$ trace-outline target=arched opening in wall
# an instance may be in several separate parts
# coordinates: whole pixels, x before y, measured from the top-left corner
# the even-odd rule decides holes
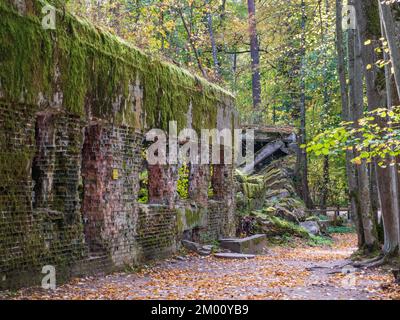
[[[31,172],[33,185],[32,204],[34,209],[43,208],[52,205],[52,191],[55,161],[54,120],[54,116],[51,114],[39,114],[36,119],[35,126],[35,136],[36,152],[33,159]]]
[[[190,164],[183,162],[183,163],[179,165],[178,171],[177,192],[177,193],[182,200],[187,200],[189,197],[189,184],[190,168]]]
[[[198,227],[194,227],[194,228],[187,230],[184,231],[182,237],[183,240],[200,243],[202,240],[201,236],[202,232],[202,228]]]
[[[103,202],[102,191],[104,184],[102,178],[105,171],[108,168],[101,153],[102,129],[100,125],[93,124],[85,128],[84,139],[82,150],[82,163],[81,167],[82,187],[81,195],[82,197],[81,208],[84,224],[84,235],[91,254],[99,254],[104,252],[105,250],[101,241],[101,227],[103,222],[103,218],[100,213]]]
[[[81,205],[81,207],[84,200],[84,189],[82,173],[81,174],[79,178],[78,189],[79,202]]]
[[[214,173],[214,167],[215,166],[211,165],[209,167],[210,172],[209,177],[210,177],[208,181],[208,198],[210,199],[214,198],[215,194],[214,187],[212,181]]]
[[[39,143],[39,130],[38,121],[36,118],[35,125],[35,149],[36,149],[34,158],[33,158],[31,171],[32,185],[32,205],[33,209],[37,209],[38,207],[39,200],[39,196],[41,193],[41,178],[43,174],[39,164],[39,153],[40,147],[38,141]]]
[[[148,204],[149,202],[149,177],[148,162],[146,159],[146,152],[144,148],[142,149],[141,155],[142,159],[141,164],[141,169],[139,173],[139,184],[138,199],[138,203],[144,204]]]
[[[219,163],[215,163],[211,165],[212,171],[210,177],[211,175],[210,182],[210,188],[212,191],[212,199],[218,200],[222,200],[225,190],[224,191],[224,186],[225,174],[224,176],[225,169],[225,165],[224,160],[225,150],[223,145],[219,143],[218,149],[219,147]]]

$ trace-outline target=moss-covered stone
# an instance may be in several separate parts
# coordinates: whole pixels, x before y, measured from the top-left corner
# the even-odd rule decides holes
[[[266,234],[270,237],[276,236],[289,235],[296,236],[307,239],[311,237],[307,230],[303,228],[297,224],[286,220],[279,217],[273,216],[266,214],[261,213],[263,212],[253,212],[253,215],[260,219],[256,224],[258,231]]]
[[[263,210],[268,209],[270,213],[293,222],[297,222],[305,219],[305,206],[303,202],[296,193],[292,175],[294,163],[292,155],[288,157],[274,161],[255,175],[246,176],[239,172],[237,172],[235,177],[237,182],[238,190],[238,195],[237,200],[239,210],[245,215],[254,210]]]

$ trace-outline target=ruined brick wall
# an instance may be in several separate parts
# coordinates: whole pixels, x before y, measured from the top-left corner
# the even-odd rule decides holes
[[[137,234],[135,238],[139,244],[138,249],[137,256],[139,260],[145,260],[164,257],[176,252],[177,248],[176,235],[176,210],[167,206],[159,205],[141,205],[139,209]]]
[[[142,135],[127,127],[116,127],[108,125],[94,124],[85,129],[85,142],[83,148],[82,170],[83,184],[83,214],[86,240],[93,254],[100,254],[109,253],[115,266],[133,263],[132,255],[135,250],[134,236],[135,238],[138,212],[137,203],[139,184],[139,174],[142,160],[141,155],[141,144],[143,139]]]
[[[101,271],[107,272],[172,254],[179,250],[181,239],[208,240],[232,234],[233,214],[234,209],[232,171],[230,166],[220,166],[212,179],[209,166],[191,167],[188,191],[189,199],[179,199],[176,189],[178,165],[164,165],[148,167],[149,204],[139,204],[139,175],[147,168],[143,156],[145,133],[152,128],[168,128],[169,121],[177,121],[178,128],[212,129],[233,128],[237,123],[233,97],[222,89],[173,66],[148,57],[112,36],[80,22],[70,15],[57,11],[57,30],[43,30],[40,23],[42,3],[37,0],[20,0],[18,7],[13,0],[0,1],[0,167],[0,289],[41,284],[43,266],[51,265],[56,268],[58,284],[73,275],[81,275]],[[214,195],[209,194],[210,183],[214,189]]]
[[[43,265],[59,265],[60,279],[67,277],[73,264],[84,258],[84,243],[78,191],[80,172],[81,124],[76,118],[63,115],[50,115],[51,120],[44,119],[41,114],[35,117],[35,108],[31,106],[0,103],[0,142],[1,146],[0,165],[1,192],[0,197],[0,272],[1,276],[0,287],[11,287],[39,283]]]

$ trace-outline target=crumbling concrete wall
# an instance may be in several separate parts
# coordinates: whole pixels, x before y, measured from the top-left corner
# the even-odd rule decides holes
[[[164,165],[148,167],[149,204],[138,204],[139,176],[146,166],[143,156],[145,133],[152,128],[168,129],[169,121],[176,121],[179,130],[188,126],[195,129],[231,128],[237,124],[233,97],[222,89],[173,66],[151,58],[117,38],[61,11],[56,12],[56,30],[44,30],[41,24],[43,2],[36,0],[2,0],[0,6],[0,289],[41,284],[43,265],[54,265],[58,283],[71,276],[100,271],[110,271],[147,260],[162,257],[177,252],[181,238],[214,239],[232,234],[234,230],[233,167],[221,165],[215,168],[211,177],[210,166],[192,167],[189,180],[189,199],[179,199],[176,192],[178,165]],[[213,184],[214,196],[209,195],[209,184]]]

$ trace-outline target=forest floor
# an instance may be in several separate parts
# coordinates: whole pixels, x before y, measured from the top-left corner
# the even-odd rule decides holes
[[[389,271],[381,269],[367,270],[351,270],[346,266],[350,262],[349,258],[356,248],[356,236],[352,234],[334,235],[334,243],[329,246],[312,247],[299,243],[289,246],[278,246],[269,248],[267,253],[250,260],[221,260],[211,256],[203,257],[192,255],[165,260],[132,273],[119,273],[107,276],[76,279],[67,284],[61,286],[52,292],[34,288],[22,290],[12,294],[8,299],[70,299],[75,300],[98,299],[102,300],[111,299],[123,300],[138,299],[256,299],[329,299],[359,300],[376,299],[400,299],[400,286],[393,284],[393,277]]]

